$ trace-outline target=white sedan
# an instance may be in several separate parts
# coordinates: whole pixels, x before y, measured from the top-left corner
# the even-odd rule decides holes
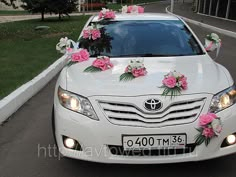
[[[90,18],[80,36],[79,45],[73,49],[68,45],[66,49],[70,62],[61,72],[55,87],[53,118],[53,130],[60,153],[67,157],[83,160],[106,163],[123,163],[136,164],[169,163],[206,160],[234,153],[236,152],[235,138],[236,134],[236,91],[233,80],[227,69],[213,60],[208,54],[205,48],[187,24],[177,17],[165,14],[118,14],[110,19],[103,20],[98,15]],[[213,35],[208,38],[219,46],[220,40],[213,38],[218,35]],[[209,50],[213,46],[207,46]],[[82,49],[76,50],[79,46]]]

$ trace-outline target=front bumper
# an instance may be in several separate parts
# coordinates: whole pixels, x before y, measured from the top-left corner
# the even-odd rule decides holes
[[[231,154],[236,152],[236,145],[229,146],[221,149],[221,144],[228,135],[236,132],[236,109],[236,104],[227,109],[216,114],[221,118],[223,125],[223,130],[219,137],[213,138],[207,147],[203,144],[195,148],[192,152],[188,153],[172,155],[144,156],[138,156],[115,155],[111,153],[109,146],[122,146],[122,135],[139,135],[162,134],[176,134],[187,133],[187,144],[194,144],[197,132],[195,129],[198,125],[198,120],[188,124],[162,127],[160,128],[149,128],[141,127],[123,126],[115,125],[108,121],[102,114],[98,114],[100,121],[93,120],[80,114],[71,111],[63,108],[56,99],[54,103],[55,129],[55,134],[60,153],[64,156],[77,159],[105,163],[116,163],[139,164],[174,163],[178,162],[197,161],[209,159]],[[63,143],[62,136],[66,136],[74,139],[78,141],[82,147],[82,151],[73,150],[66,148]]]

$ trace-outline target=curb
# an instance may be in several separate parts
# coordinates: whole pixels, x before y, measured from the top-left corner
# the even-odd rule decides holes
[[[168,10],[169,6],[167,7],[166,8],[166,13],[182,18],[184,21],[197,25],[202,27],[207,28],[209,29],[217,32],[228,36],[231,37],[236,38],[236,33],[228,30],[223,29],[213,26],[197,21],[190,19],[187,18],[182,16],[177,15],[173,13]]]
[[[58,73],[64,66],[66,62],[65,58],[67,57],[63,56],[60,58],[51,65],[46,69],[34,78],[14,91],[9,95],[0,100],[0,125],[5,121],[14,113],[26,102],[37,93],[54,77],[58,74]]]

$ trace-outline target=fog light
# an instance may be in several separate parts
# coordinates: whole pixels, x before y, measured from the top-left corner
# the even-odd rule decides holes
[[[234,135],[229,135],[226,140],[229,145],[235,144],[236,142],[236,136]]]
[[[74,139],[68,138],[67,137],[64,141],[64,145],[68,148],[71,149],[75,148],[76,143]]]

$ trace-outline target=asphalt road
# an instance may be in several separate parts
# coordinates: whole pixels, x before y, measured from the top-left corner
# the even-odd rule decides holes
[[[133,176],[138,177],[146,176],[145,177],[159,176],[164,177],[180,176],[185,177],[235,177],[236,171],[236,154],[229,156],[212,160],[200,162],[157,165],[119,165],[101,164],[63,158],[59,158],[56,153],[54,156],[54,144],[51,127],[51,112],[53,100],[53,94],[56,78],[49,83],[49,84],[30,100],[12,116],[9,122],[0,127],[0,177],[127,177]],[[221,35],[223,42],[223,47],[220,55],[218,61],[229,69],[235,80],[236,78],[236,73],[235,69],[236,63],[236,56],[235,52],[236,40],[225,36]],[[192,28],[201,40],[202,38],[211,31],[192,25],[191,26]],[[166,5],[162,3],[146,7],[146,11],[156,11],[163,12],[163,10]],[[42,150],[43,148],[47,148],[47,154],[45,155]],[[37,152],[39,148],[41,151]]]

